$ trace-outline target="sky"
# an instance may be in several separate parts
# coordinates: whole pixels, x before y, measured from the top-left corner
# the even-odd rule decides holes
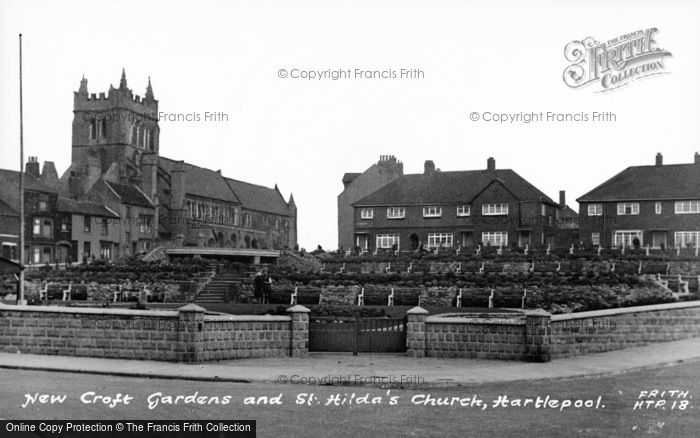
[[[286,199],[292,192],[298,207],[299,244],[307,249],[337,247],[337,196],[342,190],[343,173],[364,171],[383,155],[394,155],[404,162],[405,173],[422,172],[424,160],[433,160],[442,171],[486,168],[486,158],[494,156],[497,167],[513,169],[555,200],[563,189],[571,206],[579,209],[574,200],[628,166],[652,164],[657,151],[663,154],[665,163],[689,163],[700,148],[700,51],[700,3],[689,1],[613,1],[228,1],[0,1],[0,168],[19,168],[18,34],[23,33],[25,155],[55,162],[60,175],[70,163],[73,94],[85,74],[90,93],[106,92],[111,84],[117,86],[124,67],[129,87],[143,97],[149,75],[163,114],[200,114],[200,121],[160,121],[160,155],[217,170],[229,177],[271,187],[277,184]],[[610,92],[597,93],[598,87],[568,88],[561,77],[568,63],[563,50],[569,42],[589,37],[603,41],[646,28],[657,28],[656,45],[673,53],[664,59],[665,74],[652,76]],[[499,123],[483,120],[485,113],[507,114],[530,113],[590,114],[595,111],[615,113],[614,122],[585,122]],[[419,69],[423,74],[414,79],[386,78],[303,79],[301,72],[331,70],[388,71]],[[227,120],[204,121],[205,112],[227,114]]]

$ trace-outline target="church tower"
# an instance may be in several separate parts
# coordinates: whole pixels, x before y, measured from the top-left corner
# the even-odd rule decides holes
[[[103,92],[98,95],[88,93],[87,80],[83,77],[78,91],[74,93],[74,118],[72,126],[72,158],[71,173],[82,176],[86,191],[100,177],[117,182],[143,185],[142,165],[145,155],[150,156],[147,162],[157,161],[159,146],[158,103],[154,96],[149,77],[145,96],[141,98],[128,88],[125,71],[123,70],[118,89],[110,85],[107,95]]]

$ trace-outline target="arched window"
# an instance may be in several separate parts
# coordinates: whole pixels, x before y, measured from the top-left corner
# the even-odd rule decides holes
[[[95,140],[96,138],[96,121],[97,120],[93,119],[90,121],[89,132],[89,136],[91,140]]]
[[[107,121],[104,117],[101,121],[100,126],[100,137],[104,139],[105,138],[107,137]]]
[[[144,140],[145,135],[145,131],[143,127],[139,127],[139,146],[143,147],[145,142],[145,138]]]
[[[244,239],[245,248],[250,248],[251,245],[250,238],[249,236],[245,236]]]
[[[138,122],[135,123],[132,128],[131,139],[131,144],[133,145],[137,145],[138,141]]]
[[[149,148],[150,152],[154,152],[155,150],[153,139],[154,135],[152,130],[149,130],[149,139],[148,144],[149,142]]]

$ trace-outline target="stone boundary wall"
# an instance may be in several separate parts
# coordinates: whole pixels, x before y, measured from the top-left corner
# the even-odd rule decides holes
[[[415,357],[452,357],[520,360],[544,362],[554,359],[621,349],[700,336],[700,301],[694,301],[557,315],[553,315],[541,310],[523,311],[521,318],[475,318],[446,315],[429,316],[427,311],[417,306],[408,312],[407,337],[407,350],[409,355]]]
[[[290,316],[205,315],[204,308],[190,304],[174,311],[78,308],[51,306],[21,306],[0,304],[0,351],[38,354],[169,361],[180,362],[197,362],[245,357],[291,356],[298,357],[308,355],[308,309],[298,305],[288,309]]]
[[[700,301],[675,303],[604,310],[558,315],[551,316],[548,352],[553,359],[646,345],[651,343],[672,341],[700,336]]]

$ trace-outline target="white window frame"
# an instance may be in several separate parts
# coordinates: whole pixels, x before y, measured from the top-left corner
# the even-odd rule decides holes
[[[440,206],[425,206],[427,207],[423,207],[423,217],[441,217],[442,215],[442,207]]]
[[[655,205],[655,214],[659,215],[662,214],[662,203],[660,202],[656,202]]]
[[[437,248],[441,246],[444,247],[452,247],[453,245],[454,237],[453,233],[428,233],[428,242],[427,246],[431,248]]]
[[[366,219],[370,220],[374,218],[374,209],[372,208],[362,208],[360,212],[360,215],[361,219]]]
[[[487,246],[490,242],[490,246],[508,246],[508,231],[492,231],[490,232],[482,232],[482,243]]]
[[[617,203],[617,215],[639,215],[639,202],[626,202],[624,203]],[[629,207],[629,212],[627,211]]]
[[[456,209],[456,216],[459,217],[466,217],[470,216],[471,210],[471,206],[469,205],[458,205]]]
[[[401,219],[405,218],[405,207],[388,207],[387,210],[387,219]]]
[[[638,238],[641,246],[643,246],[643,230],[617,230],[612,232],[612,247],[619,247],[624,245],[626,247],[632,247],[634,238]]]
[[[587,209],[588,216],[602,216],[603,212],[603,205],[598,203],[599,204],[588,204]]]
[[[675,214],[700,214],[700,200],[686,200],[684,201],[675,201]]]
[[[691,242],[693,246],[696,247],[700,244],[700,231],[679,231],[674,233],[674,243],[676,247],[686,248]]]
[[[490,204],[482,204],[482,215],[488,216],[493,215],[508,215],[508,203],[492,203]]]
[[[381,249],[391,249],[395,243],[399,249],[400,247],[400,236],[397,234],[376,234],[376,248]]]
[[[600,245],[600,238],[601,234],[598,232],[595,232],[591,233],[591,241],[593,245]]]

